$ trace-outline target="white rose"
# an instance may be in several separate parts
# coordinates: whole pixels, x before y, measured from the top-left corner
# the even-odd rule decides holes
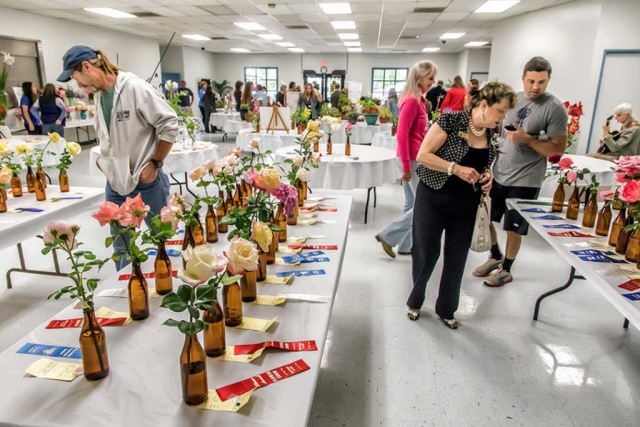
[[[302,168],[298,170],[296,174],[296,179],[300,180],[301,181],[307,182],[309,178],[309,171],[306,169]]]
[[[249,144],[250,148],[255,149],[257,149],[259,146],[259,140],[255,139],[252,139]]]
[[[257,245],[243,238],[234,238],[232,241],[227,254],[226,255],[228,259],[228,265],[227,267],[231,274],[243,274],[247,271],[254,271],[258,268],[259,256]]]
[[[225,163],[226,164],[230,166],[235,166],[239,164],[240,160],[241,159],[237,156],[232,154],[224,157],[223,160]]]
[[[331,130],[334,131],[339,131],[341,128],[341,124],[338,122],[331,124]]]
[[[81,146],[76,142],[67,142],[66,144],[66,148],[69,152],[71,156],[75,156],[81,153]]]
[[[322,155],[320,154],[322,153],[315,153],[312,155],[312,159],[316,164],[320,163]]]
[[[186,267],[179,272],[178,276],[183,282],[192,286],[197,286],[204,283],[216,274],[224,270],[226,265],[224,258],[216,255],[211,246],[203,245],[194,247],[189,247],[181,254],[186,262]]]
[[[300,155],[296,155],[293,161],[293,164],[297,167],[301,167],[304,161],[304,158]]]

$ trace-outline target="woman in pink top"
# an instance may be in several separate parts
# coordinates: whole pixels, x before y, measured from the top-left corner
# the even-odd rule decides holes
[[[427,130],[426,102],[424,97],[433,84],[437,73],[437,66],[427,59],[416,63],[411,67],[405,87],[399,102],[400,109],[397,136],[397,155],[402,163],[403,174],[401,178],[405,196],[405,203],[402,218],[394,222],[379,234],[375,236],[376,240],[382,244],[384,250],[390,257],[396,258],[393,247],[398,245],[398,252],[402,255],[410,255],[412,244],[412,233],[413,209],[415,194],[419,181],[415,171],[417,167],[416,158]]]
[[[467,90],[465,89],[464,84],[460,76],[456,76],[454,79],[453,85],[446,95],[441,106],[440,110],[442,113],[463,111],[465,98],[467,94]]]

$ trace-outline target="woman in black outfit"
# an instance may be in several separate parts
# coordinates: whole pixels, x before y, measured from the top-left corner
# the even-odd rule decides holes
[[[205,127],[205,132],[209,133],[211,132],[210,123],[210,115],[216,112],[216,99],[215,95],[211,86],[207,86],[204,94],[203,101],[203,107],[205,112],[203,118],[204,123]]]
[[[476,215],[482,193],[489,193],[492,183],[491,166],[495,156],[498,127],[509,109],[515,108],[517,100],[516,92],[508,85],[493,81],[480,90],[475,90],[471,102],[471,109],[451,114],[443,114],[429,130],[418,153],[417,160],[420,164],[416,172],[420,178],[414,209],[412,261],[413,287],[407,303],[409,320],[418,320],[425,297],[426,287],[440,255],[442,234],[445,233],[444,252],[444,264],[435,311],[443,323],[452,330],[459,327],[454,315],[458,307],[461,283],[474,229]]]
[[[242,96],[242,90],[244,85],[243,82],[238,80],[235,84],[234,98],[236,103],[236,111],[240,113],[240,108]]]

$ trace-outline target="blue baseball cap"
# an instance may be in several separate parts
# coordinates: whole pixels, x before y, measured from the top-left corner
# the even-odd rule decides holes
[[[97,52],[91,47],[78,45],[70,48],[63,57],[63,71],[56,80],[60,82],[67,82],[71,80],[71,76],[77,67],[84,61],[94,59],[98,57]]]

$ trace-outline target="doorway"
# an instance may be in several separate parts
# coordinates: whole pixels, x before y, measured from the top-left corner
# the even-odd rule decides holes
[[[343,88],[345,81],[345,70],[337,70],[327,73],[318,73],[313,70],[306,70],[303,72],[304,84],[310,83],[316,87],[324,101],[328,101],[331,95],[333,86],[337,83]]]

